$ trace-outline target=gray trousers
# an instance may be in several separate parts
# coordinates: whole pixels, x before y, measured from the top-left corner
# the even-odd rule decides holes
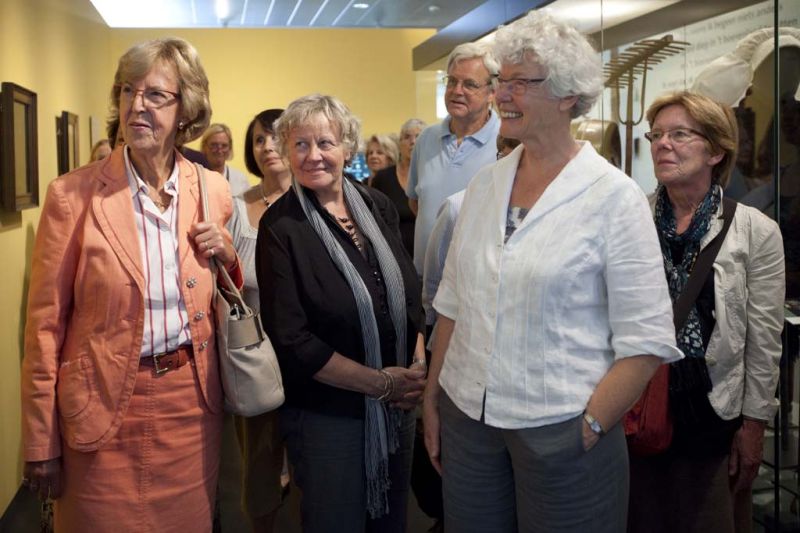
[[[301,493],[301,519],[304,533],[402,533],[406,531],[407,512],[415,423],[413,412],[406,412],[399,437],[400,445],[395,454],[389,455],[389,475],[391,486],[388,492],[389,513],[377,519],[371,519],[366,512],[366,480],[364,460],[364,420],[325,415],[303,409],[283,407],[280,411],[280,430],[286,440],[289,461],[293,468],[293,478]]]
[[[562,532],[623,533],[626,528],[628,493],[628,458],[624,434],[619,423],[588,452],[583,451],[581,417],[542,427],[517,430],[498,429],[468,417],[442,392],[440,406],[445,530],[449,533]]]

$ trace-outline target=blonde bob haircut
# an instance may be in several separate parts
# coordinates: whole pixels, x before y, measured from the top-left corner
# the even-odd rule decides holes
[[[294,129],[309,124],[317,115],[321,115],[327,119],[334,130],[338,130],[339,140],[350,154],[347,163],[358,150],[359,144],[361,124],[359,120],[342,101],[332,96],[314,93],[299,98],[290,103],[283,113],[274,123],[274,131],[278,153],[287,161],[289,154],[288,138]]]
[[[389,166],[396,165],[399,160],[399,147],[397,142],[393,135],[389,134],[374,134],[366,141],[365,152],[369,152],[369,145],[373,143],[378,144],[384,153],[389,159]]]
[[[110,111],[108,121],[109,125],[119,121],[119,112],[120,90],[122,84],[134,82],[143,78],[159,61],[174,68],[178,86],[180,113],[180,122],[175,142],[178,147],[196,139],[205,131],[209,124],[212,111],[209,98],[209,86],[207,77],[196,50],[187,40],[171,37],[142,42],[133,46],[124,53],[119,60],[110,97]]]
[[[659,112],[666,107],[673,105],[681,106],[693,120],[699,124],[701,133],[705,136],[705,140],[712,154],[724,154],[723,159],[712,168],[712,182],[720,185],[723,189],[727,186],[737,159],[738,141],[738,128],[735,116],[731,108],[719,103],[704,95],[689,91],[680,91],[660,96],[650,105],[646,113],[647,120],[651,128]]]
[[[210,138],[214,135],[221,133],[223,133],[227,136],[229,145],[229,152],[226,160],[231,160],[233,157],[233,139],[231,131],[227,125],[220,123],[214,123],[209,126],[202,135],[201,146],[203,151],[205,152]]]

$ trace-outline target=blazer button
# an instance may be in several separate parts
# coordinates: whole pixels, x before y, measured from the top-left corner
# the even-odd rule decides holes
[[[192,277],[186,281],[186,286],[189,288],[193,288],[197,285],[197,281],[196,278]]]
[[[208,341],[206,340],[202,342],[201,342],[199,346],[200,351],[201,350],[204,350],[207,346],[208,345]]]
[[[194,319],[195,321],[199,321],[203,319],[205,315],[205,313],[201,311],[200,311],[196,313],[195,312]]]

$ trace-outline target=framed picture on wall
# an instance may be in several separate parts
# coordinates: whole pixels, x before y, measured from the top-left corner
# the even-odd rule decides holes
[[[104,130],[103,125],[98,117],[94,116],[89,116],[90,147],[94,147],[99,140],[104,139],[106,134]]]
[[[78,116],[67,111],[63,111],[60,117],[56,118],[57,145],[58,163],[58,171],[59,175],[64,174],[78,167],[79,163],[78,119]]]
[[[11,82],[3,82],[0,86],[0,116],[0,203],[5,210],[15,211],[38,206],[38,149],[37,126],[37,94]]]

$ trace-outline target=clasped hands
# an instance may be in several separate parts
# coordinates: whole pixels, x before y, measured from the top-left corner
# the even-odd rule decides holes
[[[406,410],[414,409],[421,401],[423,392],[426,384],[427,368],[424,359],[415,359],[414,363],[409,368],[397,367],[387,367],[381,370],[389,375],[392,382],[388,397],[384,399],[391,407]]]

